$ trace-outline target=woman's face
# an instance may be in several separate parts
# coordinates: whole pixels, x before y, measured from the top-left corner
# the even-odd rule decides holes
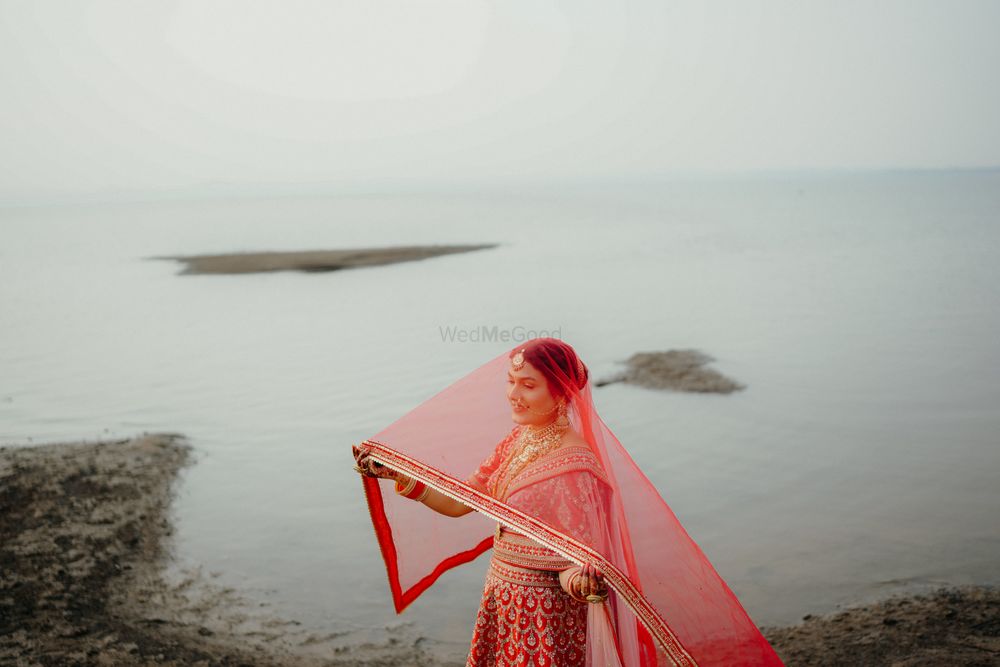
[[[519,371],[508,366],[507,395],[512,407],[512,418],[515,423],[525,425],[543,425],[549,423],[557,417],[557,402],[551,394],[545,377],[533,366],[529,362],[525,362]]]

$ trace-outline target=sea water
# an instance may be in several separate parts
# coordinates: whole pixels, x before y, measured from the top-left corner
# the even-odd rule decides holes
[[[194,447],[196,461],[178,480],[174,568],[200,568],[217,582],[320,635],[335,633],[343,643],[422,638],[441,655],[460,659],[470,638],[488,555],[449,573],[397,618],[349,449],[514,342],[449,340],[448,330],[554,331],[577,348],[597,378],[614,373],[632,352],[696,348],[714,357],[713,367],[748,387],[728,396],[655,391],[618,384],[595,389],[598,410],[759,625],[783,624],[851,602],[940,583],[997,583],[1000,578],[1000,440],[1000,171],[808,174],[492,190],[285,196],[1,208],[0,219],[0,445],[126,437],[144,432],[183,432]],[[385,266],[321,273],[178,275],[179,263],[149,257],[189,254],[496,242],[497,248]]]

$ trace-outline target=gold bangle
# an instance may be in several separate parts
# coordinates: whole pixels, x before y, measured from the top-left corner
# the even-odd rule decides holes
[[[574,589],[575,582],[582,574],[582,570],[578,568],[575,573],[571,575],[567,583],[567,586],[569,590],[569,595],[575,600],[579,602],[587,602],[587,599],[578,596]]]

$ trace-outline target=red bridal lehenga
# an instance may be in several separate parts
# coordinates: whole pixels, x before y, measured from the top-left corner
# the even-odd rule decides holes
[[[523,665],[581,667],[586,664],[588,603],[576,600],[561,588],[558,572],[575,565],[572,561],[523,534],[498,525],[493,541],[493,551],[476,621],[467,666],[472,667]],[[517,472],[509,465],[521,426],[516,426],[491,455],[467,481],[469,485],[500,501],[533,515],[560,514],[565,522],[581,528],[605,512],[607,481],[596,458],[587,447],[569,446],[543,456]]]
[[[363,476],[364,491],[385,563],[396,612],[400,613],[446,571],[493,549],[473,630],[467,665],[471,667],[606,667],[619,664],[626,667],[745,665],[772,666],[783,664],[734,595],[595,410],[585,367],[570,346],[556,339],[534,339],[501,354],[454,383],[360,445],[375,459],[476,510],[459,518],[447,517],[393,492],[392,482]],[[521,425],[513,425],[505,390],[511,355],[534,346],[571,355],[570,371],[556,380],[568,390],[568,422],[584,443],[564,446],[522,465],[512,465]],[[559,586],[559,571],[588,562],[600,568],[610,592],[606,601],[591,603],[575,600]]]

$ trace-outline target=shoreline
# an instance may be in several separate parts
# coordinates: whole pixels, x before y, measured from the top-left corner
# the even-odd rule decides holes
[[[216,586],[196,572],[178,582],[167,582],[164,566],[170,562],[171,503],[177,478],[192,461],[192,448],[180,434],[160,433],[113,441],[43,444],[0,448],[0,664],[68,664],[215,665],[375,667],[440,665],[417,646],[384,645],[336,646],[336,628],[323,637],[307,635],[293,622],[248,609],[233,591]],[[787,665],[983,665],[1000,663],[1000,588],[984,586],[955,586],[915,595],[900,595],[819,616],[808,616],[796,626],[760,628]]]
[[[122,665],[304,667],[374,667],[378,665],[431,666],[433,661],[417,646],[364,644],[347,650],[333,642],[341,635],[332,629],[322,637],[308,634],[294,621],[278,618],[241,599],[233,590],[216,585],[198,572],[184,572],[180,581],[168,581],[165,567],[170,561],[172,526],[170,504],[180,472],[193,462],[192,448],[180,434],[160,433],[119,440],[0,447],[0,664],[29,665]]]

